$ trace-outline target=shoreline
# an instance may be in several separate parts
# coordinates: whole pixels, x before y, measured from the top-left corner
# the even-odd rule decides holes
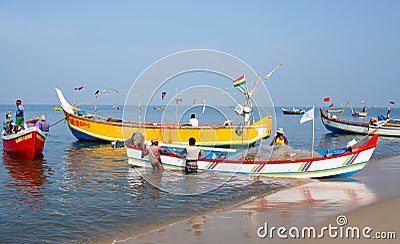
[[[267,222],[271,226],[279,227],[284,226],[295,226],[299,227],[310,226],[317,227],[324,224],[335,223],[338,216],[342,213],[349,218],[350,224],[357,223],[366,223],[364,218],[377,221],[378,227],[384,220],[376,216],[393,216],[400,217],[398,213],[391,215],[396,210],[397,204],[400,200],[400,191],[393,187],[393,182],[400,182],[397,178],[400,172],[400,166],[397,167],[400,157],[396,156],[391,158],[372,160],[363,171],[358,173],[354,178],[335,180],[310,180],[301,184],[273,192],[266,195],[248,199],[240,203],[202,215],[186,218],[122,240],[114,240],[114,243],[161,243],[165,244],[174,243],[220,243],[266,243],[279,243],[291,241],[279,239],[263,239],[257,236],[257,230]],[[378,206],[386,206],[386,210]],[[400,228],[396,230],[400,236]],[[394,200],[396,204],[389,203]],[[315,241],[306,239],[302,241]],[[361,217],[357,216],[362,213]]]
[[[233,204],[222,207],[218,209],[214,209],[206,212],[202,214],[193,215],[193,216],[182,217],[178,217],[172,221],[166,221],[163,223],[158,223],[155,228],[147,226],[143,228],[146,229],[140,233],[134,234],[134,235],[121,240],[112,240],[112,243],[129,243],[133,240],[139,239],[143,236],[149,235],[155,232],[164,230],[164,229],[172,227],[183,223],[187,221],[191,221],[193,219],[200,218],[204,216],[211,216],[217,213],[223,212],[227,212],[239,206],[251,203],[259,199],[272,194],[295,187],[297,187],[316,180],[310,179],[294,179],[286,178],[293,183],[289,186],[278,189],[272,190],[270,192],[256,196],[253,196],[249,198]],[[108,241],[102,241],[105,243],[111,243]]]

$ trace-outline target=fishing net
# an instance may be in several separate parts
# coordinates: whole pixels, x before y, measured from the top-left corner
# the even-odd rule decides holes
[[[305,150],[295,149],[290,146],[286,145],[281,145],[273,147],[269,146],[262,145],[262,146],[249,149],[246,155],[237,155],[230,158],[236,160],[249,160],[262,161],[283,160],[294,160],[308,158],[312,158],[312,152]],[[314,157],[321,157],[321,155],[314,151]]]

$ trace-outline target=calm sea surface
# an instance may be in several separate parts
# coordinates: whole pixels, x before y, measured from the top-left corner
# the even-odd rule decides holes
[[[80,242],[112,242],[115,238],[120,240],[173,221],[223,208],[300,183],[296,180],[276,179],[266,178],[256,182],[245,176],[231,176],[217,186],[210,184],[210,192],[190,196],[178,194],[174,190],[160,191],[147,182],[144,176],[152,172],[132,169],[128,165],[125,149],[113,149],[108,145],[78,141],[70,132],[64,121],[51,127],[50,134],[46,141],[43,157],[34,161],[23,160],[2,152],[0,171],[0,239],[2,243],[57,243]],[[299,124],[300,116],[283,115],[280,108],[276,108],[277,127],[283,127],[292,147],[307,150],[311,149],[312,122]],[[315,133],[315,148],[326,148],[341,147],[353,138],[358,139],[362,137],[357,135],[342,135],[332,134],[323,127],[316,108]],[[371,161],[400,155],[400,138],[381,138]],[[44,112],[52,125],[62,119],[64,114],[60,111],[53,111],[50,105],[34,105],[24,104],[27,119],[38,117]],[[196,112],[200,122],[214,123],[222,123],[225,118],[215,110],[207,109],[205,115],[200,114],[201,108],[197,108]],[[98,113],[110,116],[122,117],[122,111],[115,111],[109,106],[98,106]],[[15,113],[15,105],[0,105],[0,115],[4,117],[9,108]],[[386,108],[370,108],[369,113],[372,117],[379,113],[386,115]],[[162,176],[173,182],[176,172],[166,170]],[[148,118],[159,118],[162,111],[148,110]],[[400,109],[392,108],[392,117],[400,118]],[[215,178],[224,176],[206,174],[201,177]],[[350,111],[346,111],[342,118],[350,118]],[[197,187],[191,181],[186,187]],[[183,117],[187,118],[192,111],[187,111]],[[91,112],[92,108],[87,106],[86,111]],[[395,170],[399,171],[399,167],[394,165]]]

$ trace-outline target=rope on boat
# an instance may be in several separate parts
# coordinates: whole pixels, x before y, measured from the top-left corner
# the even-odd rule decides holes
[[[52,127],[58,124],[66,119],[64,116],[63,118],[54,123],[49,126]]]

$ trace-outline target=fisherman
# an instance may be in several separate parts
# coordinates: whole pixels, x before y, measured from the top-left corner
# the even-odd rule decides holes
[[[8,134],[12,132],[13,127],[12,123],[13,121],[11,119],[11,112],[10,109],[6,115],[6,119],[3,123],[3,129],[5,134]]]
[[[199,125],[198,119],[197,119],[195,114],[191,114],[189,124],[191,125],[189,126],[198,127],[198,123]]]
[[[16,118],[15,122],[14,131],[16,134],[18,131],[18,127],[20,126],[23,131],[25,129],[24,124],[24,107],[22,106],[22,102],[19,98],[17,101],[16,99],[16,104],[17,108],[16,113]]]
[[[195,138],[191,137],[190,139],[189,137],[189,147],[185,148],[181,153],[181,155],[185,155],[186,153],[186,159],[185,170],[186,174],[195,173],[197,172],[198,166],[197,162],[200,156],[201,158],[204,154],[204,150],[200,149],[200,148],[195,146],[196,141]]]
[[[288,140],[284,135],[284,130],[283,128],[279,128],[276,132],[276,135],[273,140],[270,144],[270,146],[277,145],[286,145],[288,144]]]
[[[156,171],[162,171],[165,169],[164,168],[161,161],[161,154],[164,153],[173,153],[166,149],[165,149],[158,145],[159,143],[158,139],[156,138],[155,138],[151,140],[151,144],[146,151],[142,153],[142,158],[145,155],[149,154],[149,156],[150,162],[155,172]]]
[[[35,126],[45,133],[46,137],[48,135],[50,126],[48,122],[46,121],[46,117],[43,113],[36,123]]]

